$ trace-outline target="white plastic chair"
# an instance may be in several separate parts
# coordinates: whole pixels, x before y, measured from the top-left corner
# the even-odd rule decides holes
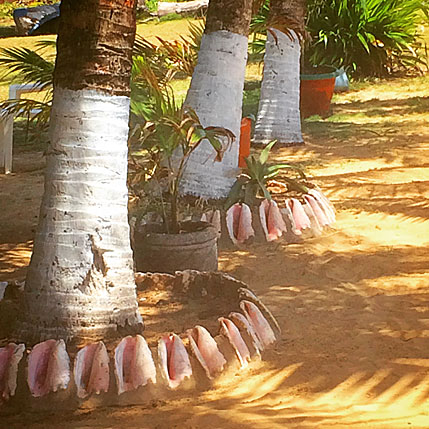
[[[8,174],[12,172],[13,146],[13,127],[14,115],[5,115],[3,110],[0,116],[0,172],[2,168],[5,174]],[[33,84],[27,84],[23,85],[19,84],[14,84],[9,86],[9,99],[20,99],[21,95],[25,93],[38,92],[45,91],[39,85]],[[33,109],[30,115],[35,115],[41,111],[38,109]]]

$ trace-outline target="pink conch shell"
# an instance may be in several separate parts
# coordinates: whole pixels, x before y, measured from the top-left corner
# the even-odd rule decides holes
[[[63,340],[55,340],[51,339],[35,345],[28,358],[28,383],[31,394],[35,397],[41,397],[51,392],[55,392],[59,389],[66,389],[70,380],[70,361],[66,349],[65,344]]]
[[[109,388],[109,357],[104,343],[101,340],[100,342],[87,345],[78,352],[74,364],[74,378],[77,389],[77,396],[80,398],[84,398],[93,393],[98,394],[101,392],[107,392]]]
[[[242,329],[247,333],[251,340],[256,355],[260,356],[260,352],[263,351],[263,346],[260,341],[253,327],[249,322],[246,317],[242,314],[237,312],[230,312],[229,317],[233,322],[236,326]]]
[[[329,226],[329,221],[325,213],[315,199],[310,195],[304,195],[305,204],[303,204],[304,209],[306,213],[310,219],[312,227],[313,232],[317,235],[321,234],[323,229],[327,226]]]
[[[144,338],[140,334],[134,337],[128,336],[122,339],[115,350],[115,372],[118,389],[118,394],[136,389],[141,386],[145,386],[150,381],[156,385],[156,369],[151,352]]]
[[[214,378],[214,376],[222,371],[226,363],[226,361],[222,353],[219,351],[217,343],[207,330],[203,327],[198,325],[186,332],[189,339],[191,349],[197,359],[205,371],[208,378],[210,379]]]
[[[240,302],[240,307],[245,314],[246,318],[253,327],[260,341],[264,348],[265,348],[276,341],[276,337],[270,325],[257,306],[253,303],[249,301],[244,300]]]
[[[160,339],[158,343],[158,351],[161,368],[161,373],[170,388],[173,389],[177,388],[186,378],[190,378],[192,375],[192,370],[188,354],[184,345],[180,337],[175,334],[171,334]]]
[[[329,200],[320,190],[314,189],[310,189],[307,193],[314,197],[325,214],[329,222],[329,224],[335,223],[336,220],[335,209],[332,204]]]
[[[314,235],[317,236],[321,235],[322,231],[322,228],[312,208],[308,202],[305,202],[305,204],[303,204],[303,207],[305,212],[309,218],[311,223],[311,229]]]
[[[290,209],[292,214],[293,220],[293,228],[295,228],[291,231],[297,235],[301,235],[303,229],[311,228],[311,222],[304,210],[304,209],[300,201],[294,198],[286,200],[286,204]]]
[[[248,363],[251,359],[249,350],[242,337],[239,330],[234,323],[230,320],[222,317],[218,319],[220,326],[220,332],[226,337],[233,348],[242,368],[246,367]]]
[[[323,227],[327,226],[331,223],[327,216],[326,216],[325,212],[315,198],[311,195],[307,195],[302,196],[305,200],[311,207],[318,221],[320,226]]]
[[[266,199],[261,202],[259,209],[259,213],[261,224],[265,234],[267,241],[272,241],[276,240],[281,237],[283,232],[286,232],[286,226],[276,202],[273,200],[268,200]]]
[[[221,232],[221,215],[220,210],[210,210],[207,212],[202,214],[201,221],[207,222],[212,224],[216,229],[218,232],[218,236],[220,236]]]
[[[262,313],[269,322],[271,327],[273,326],[279,336],[281,335],[281,329],[275,317],[267,307],[256,294],[249,289],[243,287],[238,289],[239,297],[240,300],[246,300],[254,303]]]
[[[25,345],[23,344],[16,345],[15,343],[11,343],[0,349],[0,401],[9,399],[9,397],[14,396],[17,385],[17,377],[18,365],[22,358],[25,350]]]
[[[238,244],[244,243],[248,239],[254,235],[254,231],[252,227],[252,216],[251,211],[249,206],[245,204],[239,205],[241,204],[237,203],[232,206],[227,212],[226,219],[228,232],[230,237],[234,244],[240,243]]]
[[[313,188],[313,192],[309,192],[312,193],[314,195],[315,193],[319,195],[320,195],[321,199],[330,207],[331,210],[335,215],[336,211],[336,210],[333,204],[332,203],[326,195],[322,192],[320,188],[316,186],[317,187]]]

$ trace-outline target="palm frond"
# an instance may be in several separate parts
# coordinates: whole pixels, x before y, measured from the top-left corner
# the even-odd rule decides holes
[[[265,0],[253,0],[252,7],[252,15],[256,15],[260,10],[263,5],[267,3]]]
[[[15,117],[21,117],[28,120],[33,122],[37,122],[39,126],[43,127],[48,124],[51,106],[51,102],[49,101],[44,102],[35,100],[27,99],[10,99],[4,101],[0,103],[0,111],[2,111],[4,115],[12,115]]]
[[[36,43],[36,52],[41,53],[43,53],[44,58],[54,61],[55,60],[56,52],[56,40],[41,40]],[[49,53],[46,51],[50,51]]]
[[[194,23],[191,22],[188,27],[190,35],[187,39],[190,43],[193,50],[197,53],[199,52],[202,37],[205,29],[205,19],[203,19],[199,21]]]
[[[2,77],[12,76],[14,82],[25,84],[34,84],[42,89],[46,89],[53,85],[53,80],[54,62],[44,58],[37,52],[27,48],[5,48],[0,50],[0,66],[4,66],[7,70]]]

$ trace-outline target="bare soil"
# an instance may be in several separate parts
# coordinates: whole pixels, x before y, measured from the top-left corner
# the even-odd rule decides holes
[[[429,428],[429,162],[428,95],[415,81],[396,80],[338,97],[334,106],[334,116],[329,120],[313,119],[305,124],[305,145],[301,147],[277,149],[275,159],[298,162],[314,175],[316,181],[333,201],[338,211],[338,221],[335,228],[321,237],[294,244],[279,242],[224,249],[220,253],[220,268],[249,284],[272,310],[283,330],[283,338],[258,367],[223,378],[211,389],[201,392],[185,392],[179,398],[153,402],[147,407],[135,406],[82,410],[67,414],[55,412],[34,415],[24,412],[0,419],[0,428],[76,428],[262,428]],[[41,153],[17,151],[15,155],[15,174],[0,177],[0,281],[23,280],[29,259],[43,186]],[[163,305],[148,307],[147,326],[162,326],[163,313],[170,310]],[[178,330],[182,327],[179,312],[177,320]]]

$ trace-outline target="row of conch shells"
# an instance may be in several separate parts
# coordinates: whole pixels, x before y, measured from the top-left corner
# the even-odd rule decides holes
[[[260,310],[254,303],[243,299],[240,303],[240,307],[243,313],[233,312],[229,314],[229,318],[221,317],[218,319],[220,326],[220,331],[221,335],[225,336],[233,349],[242,369],[245,368],[251,360],[253,355],[260,357],[262,351],[276,341],[276,336],[269,323]],[[251,349],[249,349],[248,344],[243,338],[243,334],[250,338]]]
[[[264,315],[254,302],[244,299],[240,301],[241,312],[231,312],[228,317],[219,317],[220,334],[225,337],[232,348],[241,368],[246,367],[254,355],[260,357],[262,351],[276,341],[276,335]],[[34,346],[28,356],[28,364],[27,381],[32,397],[42,397],[52,392],[67,389],[71,379],[70,359],[63,340],[50,339]],[[124,337],[115,348],[114,357],[114,369],[118,394],[135,390],[150,383],[157,384],[157,369],[150,349],[145,339],[140,335]],[[110,358],[103,341],[85,345],[75,356],[73,371],[73,378],[77,391],[77,396],[82,399],[94,394],[108,392],[110,385]],[[191,378],[193,373],[191,363],[186,346],[177,334],[172,333],[159,339],[157,348],[159,372],[166,385],[171,389],[176,389],[187,379]],[[207,329],[198,325],[186,331],[190,350],[204,371],[208,379],[213,379],[222,372],[227,364],[227,360],[220,350],[218,344]],[[25,345],[11,343],[0,349],[0,402],[5,401],[16,393],[18,365],[22,358],[25,350]]]
[[[331,226],[335,221],[335,209],[327,197],[319,189],[310,189],[308,194],[303,195],[304,203],[295,198],[290,198],[285,201],[285,208],[279,208],[278,204],[273,200],[264,199],[259,206],[259,220],[267,241],[274,241],[281,237],[284,233],[288,232],[288,224],[292,234],[299,236],[306,230],[312,231],[313,235],[320,235],[323,229]],[[250,207],[243,203],[236,203],[226,212],[226,221],[228,233],[231,239],[234,244],[242,244],[255,235],[254,229],[252,225],[252,213]]]

